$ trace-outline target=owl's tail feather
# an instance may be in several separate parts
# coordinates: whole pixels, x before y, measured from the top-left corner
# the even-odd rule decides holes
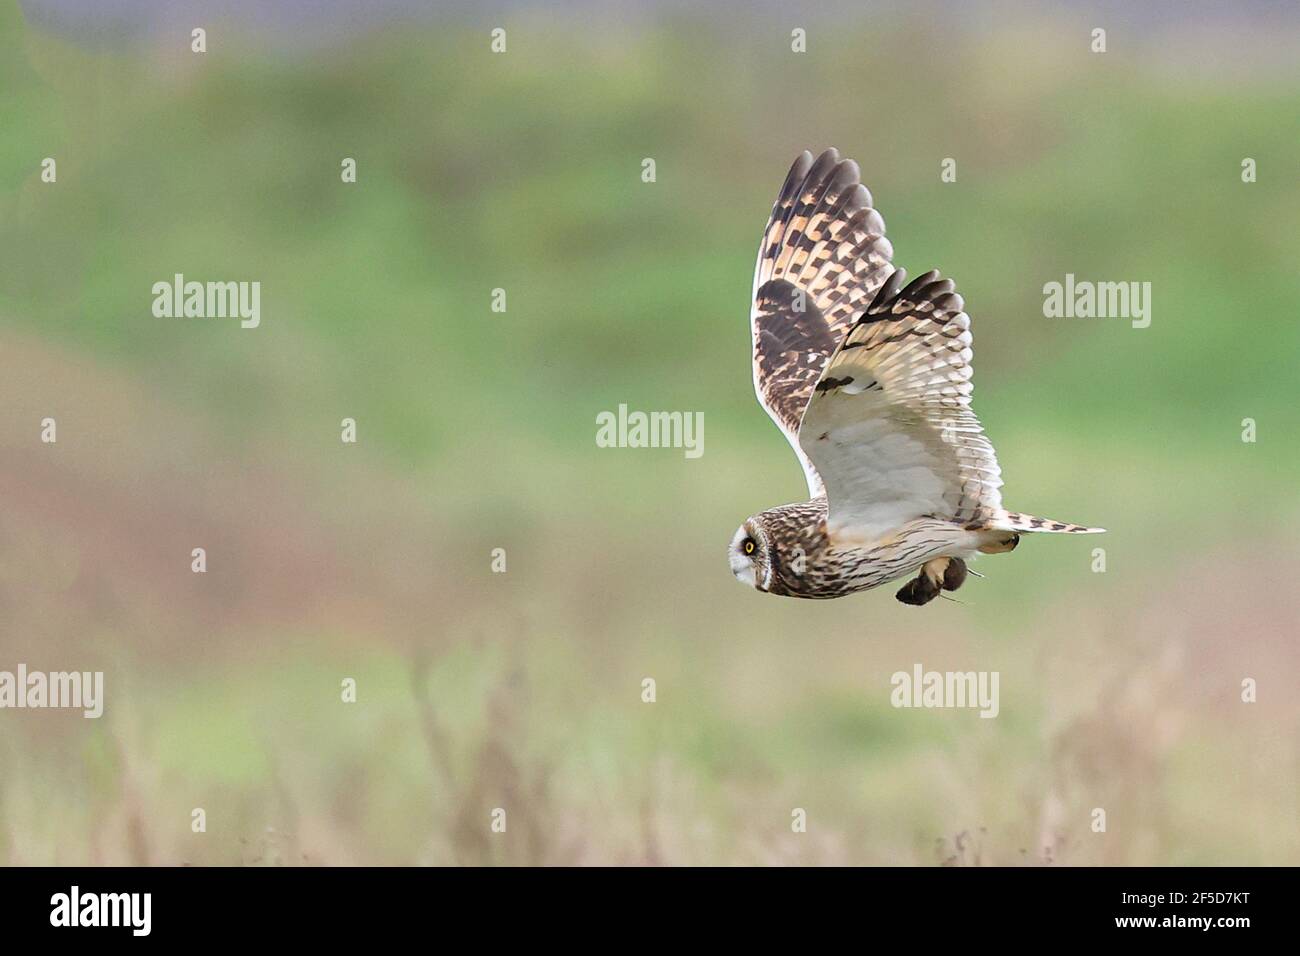
[[[989,529],[1023,532],[1045,532],[1068,533],[1104,533],[1106,529],[1073,524],[1027,514],[1002,510],[988,522]]]

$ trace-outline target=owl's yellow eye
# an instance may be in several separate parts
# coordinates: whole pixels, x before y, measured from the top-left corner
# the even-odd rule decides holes
[[[746,538],[742,546],[744,554],[751,555],[756,551],[756,544],[752,538]]]

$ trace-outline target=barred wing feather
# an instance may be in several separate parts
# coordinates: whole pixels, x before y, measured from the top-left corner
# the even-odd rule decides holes
[[[826,366],[803,415],[799,435],[801,449],[823,481],[828,499],[828,533],[858,541],[879,541],[910,520],[929,515],[972,527],[981,526],[1001,511],[1001,473],[992,447],[970,405],[972,385],[970,320],[952,282],[930,271],[903,287],[904,272],[896,270],[849,331]]]
[[[892,247],[884,235],[885,226],[866,187],[861,184],[858,166],[829,149],[815,159],[806,151],[798,157],[788,173],[763,234],[755,272],[751,318],[754,384],[758,399],[788,439],[804,467],[810,495],[822,494],[822,481],[798,440],[799,423],[827,362],[862,311],[891,274]]]

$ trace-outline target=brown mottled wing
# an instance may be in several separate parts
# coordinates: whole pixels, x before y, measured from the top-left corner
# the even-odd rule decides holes
[[[828,498],[828,530],[833,534],[871,541],[887,536],[911,519],[929,515],[967,524],[983,523],[1001,510],[1001,477],[994,451],[970,405],[972,389],[970,320],[952,282],[931,271],[902,288],[905,274],[898,269],[849,332],[826,367],[804,414],[799,437],[802,449],[823,479]]]
[[[789,440],[804,467],[811,496],[822,493],[822,482],[798,442],[799,423],[825,365],[859,313],[873,298],[891,272],[892,247],[884,235],[885,225],[861,179],[856,162],[841,160],[833,148],[815,158],[805,151],[793,164],[773,208],[758,254],[751,315],[754,383],[758,399]]]

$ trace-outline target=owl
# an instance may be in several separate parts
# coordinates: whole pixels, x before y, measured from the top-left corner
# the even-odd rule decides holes
[[[815,159],[806,151],[794,161],[775,203],[758,252],[751,316],[754,384],[759,401],[789,441],[805,472],[810,499],[773,508],[746,518],[728,548],[731,571],[743,583],[770,594],[813,599],[835,598],[907,577],[896,598],[906,604],[920,606],[965,583],[970,557],[1014,550],[1022,532],[1096,533],[1102,530],[1006,510],[1002,505],[1000,469],[993,448],[971,408],[971,323],[952,281],[931,270],[907,283],[905,271],[891,265],[893,249],[856,164],[830,148]]]

